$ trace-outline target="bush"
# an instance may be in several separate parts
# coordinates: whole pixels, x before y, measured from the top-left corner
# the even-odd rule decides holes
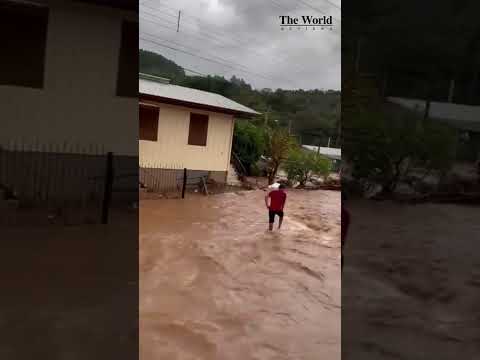
[[[250,166],[249,172],[251,176],[258,177],[262,176],[262,171],[259,166],[255,163]]]
[[[245,120],[240,120],[235,123],[234,134],[232,148],[233,152],[237,155],[247,171],[251,170],[253,165],[257,162],[263,153],[265,148],[264,133],[262,128],[256,126]]]
[[[288,180],[291,182],[298,182],[302,186],[306,184],[306,182],[310,180],[313,175],[319,175],[325,177],[327,177],[330,171],[331,163],[328,159],[320,155],[310,152],[303,151],[299,149],[295,149],[291,151],[287,160],[285,169],[287,173]]]

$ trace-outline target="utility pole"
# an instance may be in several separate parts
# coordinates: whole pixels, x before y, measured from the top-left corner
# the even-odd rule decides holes
[[[453,102],[454,93],[455,89],[455,79],[452,78],[450,81],[450,85],[448,98],[448,102],[451,103]]]
[[[430,104],[431,102],[429,98],[425,101],[425,106],[424,119],[428,119],[430,111]]]
[[[385,69],[383,76],[382,87],[382,95],[381,93],[382,98],[385,98],[387,95],[387,89],[388,77],[388,73]]]
[[[178,13],[177,28],[177,34],[179,31],[180,19],[181,15],[181,11],[180,9]]]
[[[358,38],[357,41],[355,64],[355,71],[358,75],[359,74],[360,68],[360,62],[361,44],[361,38]]]
[[[268,107],[266,113],[265,111],[264,122],[264,123],[265,128],[268,124],[268,121],[270,109],[270,107]]]
[[[292,119],[289,119],[288,132],[289,135],[291,135],[291,129]]]
[[[431,101],[432,87],[431,82],[432,84],[432,75],[430,74],[426,84],[426,95],[425,104],[424,115],[423,117],[425,120],[429,118],[430,112]]]

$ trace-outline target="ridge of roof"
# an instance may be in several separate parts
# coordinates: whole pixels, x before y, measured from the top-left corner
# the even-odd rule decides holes
[[[157,81],[140,77],[139,82],[139,93],[145,95],[161,99],[168,99],[191,105],[189,106],[197,105],[215,108],[219,111],[222,109],[228,110],[228,112],[251,115],[256,115],[261,113],[219,94],[197,89],[190,88]]]

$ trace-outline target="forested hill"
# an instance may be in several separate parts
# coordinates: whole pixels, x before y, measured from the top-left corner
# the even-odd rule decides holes
[[[263,114],[253,120],[259,122],[266,120],[271,123],[286,127],[291,123],[292,131],[296,134],[301,136],[301,143],[325,146],[331,136],[333,145],[337,137],[339,126],[339,114],[340,92],[332,90],[325,91],[319,90],[310,90],[254,89],[243,80],[234,76],[229,80],[219,76],[187,76],[183,68],[159,54],[144,50],[140,50],[140,72],[168,78],[175,84],[217,93],[250,107]]]

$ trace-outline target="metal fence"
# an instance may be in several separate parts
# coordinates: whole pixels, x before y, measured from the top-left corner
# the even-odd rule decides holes
[[[139,177],[140,186],[154,192],[176,192],[180,190],[179,187],[178,177],[183,174],[184,167],[179,164],[148,163],[150,164],[144,164],[140,166]]]
[[[172,164],[168,165],[159,163],[140,166],[139,179],[140,187],[149,192],[160,193],[168,193],[174,196],[184,197],[186,191],[196,191],[209,194],[209,186],[217,190],[225,185],[224,181],[215,181],[215,178],[220,178],[223,172],[196,170],[188,169],[179,164]]]
[[[29,144],[17,142],[13,142],[0,148],[0,206],[8,216],[2,216],[3,219],[10,218],[14,215],[15,220],[25,214],[29,213],[37,216],[42,219],[56,218],[65,213],[70,213],[69,223],[92,223],[105,222],[105,206],[111,207],[112,193],[130,191],[130,199],[138,199],[138,158],[130,156],[126,159],[118,158],[113,163],[113,157],[109,157],[101,146],[91,146],[83,147],[79,145],[66,143],[60,144]],[[108,172],[109,160],[112,168],[116,167],[122,171],[111,172],[110,187],[106,186]],[[122,181],[125,177],[129,177],[128,186],[121,186]],[[120,183],[120,187],[114,187],[116,183]],[[105,202],[106,198],[111,201]]]

